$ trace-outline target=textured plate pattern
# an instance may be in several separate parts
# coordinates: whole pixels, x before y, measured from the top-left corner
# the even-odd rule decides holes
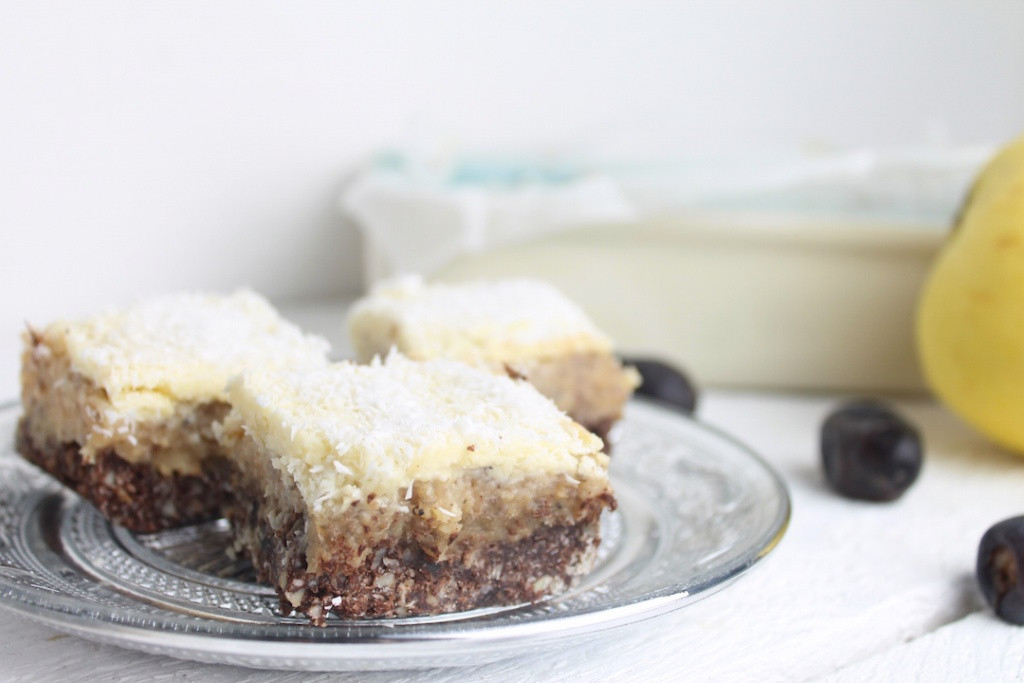
[[[345,621],[333,618],[325,629],[307,626],[303,619],[280,614],[272,589],[253,583],[251,568],[228,553],[228,529],[223,521],[155,534],[134,534],[108,525],[93,508],[17,457],[9,446],[0,453],[0,603],[57,628],[95,640],[179,657],[268,668],[319,670],[353,670],[478,664],[529,650],[567,646],[604,632],[684,606],[727,585],[771,550],[783,535],[789,516],[789,499],[779,477],[754,454],[730,438],[677,413],[643,402],[633,402],[617,432],[611,476],[620,508],[603,519],[603,541],[595,570],[573,591],[532,605],[408,619]],[[17,407],[0,408],[0,434],[13,435]]]

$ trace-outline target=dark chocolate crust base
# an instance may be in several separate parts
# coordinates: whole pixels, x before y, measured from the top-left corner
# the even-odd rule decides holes
[[[615,506],[610,496],[594,500],[583,519],[572,525],[539,526],[531,535],[516,541],[485,543],[434,562],[413,539],[400,537],[370,550],[364,562],[354,570],[340,557],[312,573],[306,570],[305,516],[294,513],[275,531],[260,512],[258,503],[228,508],[240,549],[249,556],[261,581],[276,586],[284,614],[296,612],[309,616],[311,624],[323,627],[330,612],[342,618],[378,618],[438,614],[502,605],[517,605],[536,601],[571,587],[581,575],[589,571],[598,547],[601,509]]]
[[[78,443],[69,443],[40,447],[32,442],[27,422],[24,418],[19,422],[15,447],[23,457],[50,474],[94,505],[109,521],[136,532],[152,532],[220,517],[230,497],[226,461],[219,458],[209,458],[201,475],[162,474],[151,466],[130,463],[111,451],[100,454],[93,463],[82,459]]]

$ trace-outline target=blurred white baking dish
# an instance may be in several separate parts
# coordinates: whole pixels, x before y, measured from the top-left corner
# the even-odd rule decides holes
[[[913,343],[913,309],[927,269],[943,241],[968,183],[992,147],[800,155],[662,164],[532,165],[465,162],[436,166],[392,165],[366,173],[346,194],[342,204],[364,232],[367,284],[394,273],[419,272],[430,278],[453,281],[526,275],[548,279],[581,304],[627,353],[656,355],[684,366],[704,385],[820,390],[919,392],[923,387]]]

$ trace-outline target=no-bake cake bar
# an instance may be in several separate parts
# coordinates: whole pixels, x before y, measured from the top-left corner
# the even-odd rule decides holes
[[[225,423],[224,438],[234,440],[232,485],[237,495],[228,508],[239,549],[250,557],[262,580],[276,587],[286,611],[296,610],[321,625],[331,612],[343,617],[419,615],[528,602],[565,589],[592,567],[598,545],[601,512],[615,506],[600,440],[563,414],[529,384],[449,360],[416,362],[396,354],[364,366],[349,362],[301,371],[249,371],[231,383],[232,411]]]
[[[604,440],[614,422],[620,418],[623,406],[639,382],[638,374],[615,357],[610,339],[596,328],[583,311],[553,287],[540,281],[526,279],[468,283],[463,285],[425,284],[417,277],[405,277],[379,284],[369,295],[355,304],[349,318],[349,334],[361,362],[387,353],[391,347],[414,359],[450,358],[526,379],[568,414]]]
[[[262,297],[243,289],[229,296],[190,294],[162,297],[123,310],[106,312],[83,320],[57,322],[26,332],[21,381],[23,410],[16,443],[20,453],[95,504],[108,519],[129,529],[147,532],[218,516],[230,493],[227,486],[224,454],[215,436],[219,423],[228,412],[226,390],[228,379],[250,365],[287,364],[326,364],[327,342],[304,334],[282,319]]]

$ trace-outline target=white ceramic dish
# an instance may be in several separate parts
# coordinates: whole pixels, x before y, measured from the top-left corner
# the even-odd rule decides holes
[[[584,227],[548,237],[459,257],[440,270],[435,277],[449,281],[522,276],[539,277],[552,282],[583,307],[626,354],[662,357],[687,369],[702,385],[775,389],[920,392],[925,387],[917,365],[913,327],[917,297],[926,274],[945,237],[945,230],[933,226],[762,212],[718,212],[688,213],[634,223]]]

